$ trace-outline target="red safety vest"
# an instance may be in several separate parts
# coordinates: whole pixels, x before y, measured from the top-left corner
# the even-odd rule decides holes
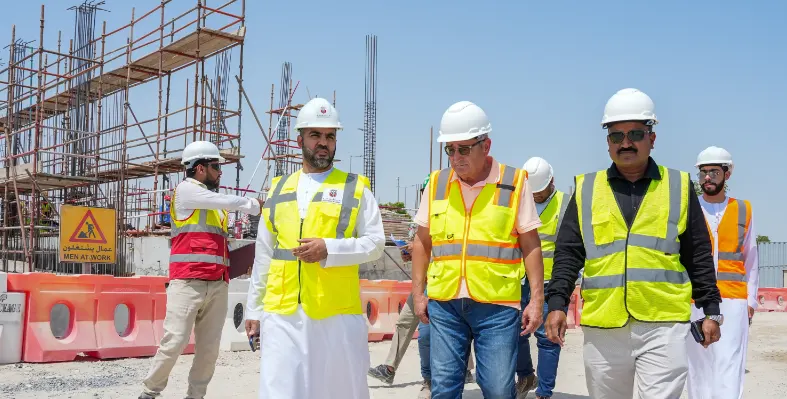
[[[177,193],[177,187],[172,196],[170,206],[170,213],[172,221],[171,232],[171,244],[169,274],[169,279],[192,279],[215,280],[223,279],[229,281],[228,267],[229,263],[229,254],[227,233],[228,213],[223,210],[208,210],[204,209],[194,210],[186,219],[177,219],[175,212],[175,200]],[[180,184],[196,184],[189,181],[185,181]]]

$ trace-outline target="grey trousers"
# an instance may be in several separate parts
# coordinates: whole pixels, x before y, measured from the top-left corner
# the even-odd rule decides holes
[[[686,352],[686,337],[689,332],[689,323],[645,323],[630,319],[629,323],[621,328],[606,329],[583,327],[584,339],[583,353],[587,388],[591,399],[629,399],[633,397],[634,387],[636,382],[639,399],[679,399],[685,386],[688,370],[688,360]]]

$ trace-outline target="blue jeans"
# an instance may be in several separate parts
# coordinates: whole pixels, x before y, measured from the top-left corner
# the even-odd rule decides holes
[[[430,357],[430,325],[419,321],[418,331],[419,333],[417,340],[418,340],[418,346],[420,361],[421,373],[423,380],[431,380]]]
[[[430,362],[433,399],[461,399],[470,350],[470,340],[474,341],[477,364],[476,377],[484,398],[493,399],[514,399],[516,395],[512,372],[516,367],[518,335],[520,331],[520,313],[514,308],[500,305],[480,303],[468,298],[445,301],[429,300],[428,311],[430,322]]]
[[[538,354],[537,374],[539,379],[536,391],[536,396],[551,397],[555,386],[559,357],[561,349],[560,345],[554,343],[548,340],[545,333],[545,327],[543,323],[535,332],[537,342]],[[519,344],[516,368],[516,372],[519,377],[526,377],[535,374],[531,357],[529,341],[530,334],[523,336],[519,336]],[[530,288],[529,283],[526,279],[522,287],[521,305],[523,310],[528,304],[530,300]],[[545,301],[543,312],[543,320],[545,324],[548,314],[548,307]],[[563,311],[567,311],[567,306]]]

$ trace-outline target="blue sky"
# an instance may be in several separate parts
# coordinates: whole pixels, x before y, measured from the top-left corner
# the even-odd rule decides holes
[[[303,1],[288,7],[285,2],[247,1],[248,30],[245,56],[245,84],[259,114],[269,107],[270,83],[279,83],[282,61],[293,63],[294,79],[301,82],[294,101],[302,103],[308,100],[306,93],[328,97],[337,91],[337,107],[347,128],[340,136],[337,157],[345,160],[338,165],[347,171],[350,155],[361,155],[364,90],[365,34],[378,35],[377,195],[381,201],[397,200],[397,176],[403,186],[408,185],[407,202],[412,207],[414,188],[428,172],[429,126],[437,131],[443,110],[456,101],[471,100],[486,110],[492,122],[493,153],[500,161],[520,166],[531,156],[542,156],[553,164],[558,188],[568,190],[573,175],[603,168],[610,163],[600,122],[605,101],[620,88],[637,87],[654,99],[659,123],[654,158],[661,164],[695,173],[696,155],[710,144],[730,150],[737,166],[730,182],[731,195],[752,200],[758,231],[774,240],[787,240],[787,216],[779,209],[787,193],[781,159],[787,144],[780,121],[787,108],[787,23],[787,1],[675,1],[599,1],[496,2],[428,1],[415,2]],[[10,41],[10,20],[17,24],[17,33],[28,40],[38,37],[39,2],[33,1],[6,10],[0,40]],[[247,183],[264,143],[248,111],[243,121],[243,152],[247,157],[241,183]],[[73,29],[73,14],[64,10],[77,2],[47,1],[47,41],[51,44],[58,28],[69,38]],[[131,5],[127,1],[109,0],[105,6],[112,12],[99,14],[112,27],[129,21]],[[155,0],[134,1],[138,14],[159,4]],[[361,171],[363,161],[353,157],[352,171]],[[176,0],[187,8],[197,2]],[[208,6],[217,6],[220,1],[208,0]],[[143,102],[132,95],[131,104]],[[254,184],[262,184],[261,171]],[[435,168],[439,156],[435,145]]]

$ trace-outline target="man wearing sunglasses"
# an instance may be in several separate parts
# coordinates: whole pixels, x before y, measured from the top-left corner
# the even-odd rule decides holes
[[[441,121],[438,141],[444,143],[451,167],[433,172],[415,219],[419,227],[413,243],[413,301],[419,320],[430,325],[430,356],[433,399],[459,398],[463,391],[471,339],[474,343],[477,367],[476,378],[484,397],[515,399],[516,395],[513,375],[516,368],[518,333],[531,333],[542,323],[543,303],[543,264],[537,228],[541,225],[527,180],[527,173],[521,169],[501,164],[489,155],[491,147],[491,125],[484,110],[469,101],[462,101],[449,106]],[[531,301],[520,315],[522,264],[524,258],[531,290]]]
[[[159,396],[167,384],[170,372],[186,346],[193,329],[196,344],[194,357],[188,381],[187,398],[203,398],[214,373],[228,300],[229,262],[228,235],[228,211],[238,211],[253,215],[260,215],[262,200],[217,193],[222,172],[220,163],[225,161],[215,144],[205,141],[196,141],[186,146],[182,154],[182,163],[186,168],[186,179],[176,186],[173,192],[170,205],[171,227],[171,250],[167,291],[167,309],[163,325],[164,333],[148,374],[143,383],[143,392],[138,398],[147,399]]]
[[[576,190],[570,200],[557,238],[553,272],[546,293],[549,311],[546,326],[547,338],[562,345],[565,337],[566,315],[564,308],[569,302],[579,270],[584,266],[580,293],[584,301],[581,320],[584,336],[583,354],[587,387],[591,398],[631,398],[636,381],[640,398],[679,398],[684,387],[688,369],[685,343],[690,327],[692,299],[707,317],[702,323],[705,347],[719,340],[721,317],[719,308],[720,298],[705,218],[688,174],[659,165],[649,156],[657,139],[653,127],[658,123],[651,98],[639,90],[630,88],[619,91],[607,101],[601,125],[607,130],[607,147],[613,163],[608,169],[575,177]]]
[[[697,157],[698,179],[702,192],[700,201],[712,238],[714,260],[717,268],[717,283],[722,299],[720,307],[725,319],[721,327],[722,339],[716,344],[707,348],[697,345],[691,336],[687,337],[687,350],[689,362],[689,371],[687,387],[689,399],[717,398],[722,399],[738,399],[743,397],[743,385],[745,374],[745,365],[750,321],[757,307],[758,273],[758,251],[750,201],[728,197],[726,183],[731,176],[734,166],[731,154],[723,148],[711,146],[701,152]],[[692,320],[703,316],[696,310],[692,310]]]
[[[360,295],[359,264],[373,261],[382,257],[385,241],[380,210],[365,176],[344,172],[334,167],[338,131],[343,129],[337,111],[325,98],[314,98],[301,107],[296,121],[297,141],[303,156],[303,168],[293,173],[274,178],[258,229],[255,256],[247,303],[246,331],[248,336],[261,336],[260,398],[368,399],[370,395],[366,373],[370,365],[367,324]]]

